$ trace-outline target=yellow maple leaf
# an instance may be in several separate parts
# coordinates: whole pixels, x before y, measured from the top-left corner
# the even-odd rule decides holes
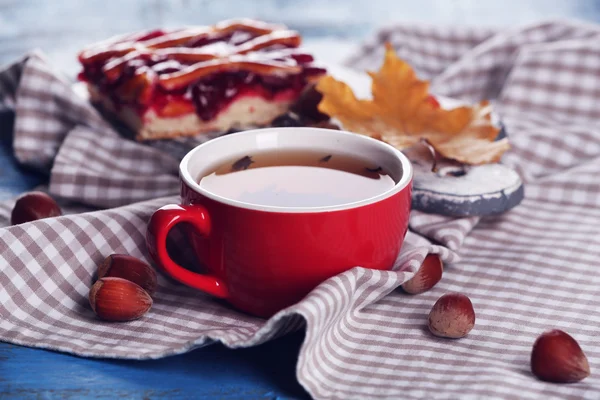
[[[440,108],[430,95],[428,82],[419,80],[410,65],[397,57],[391,45],[387,44],[384,62],[379,72],[368,72],[372,79],[372,100],[358,100],[348,85],[327,75],[319,81],[315,88],[324,95],[317,108],[322,112],[340,121],[346,130],[380,139],[399,149],[408,148],[424,140],[429,143],[444,157],[468,164],[481,164],[499,161],[503,153],[510,148],[507,138],[495,142],[499,129],[491,123],[491,108],[486,100],[471,107],[465,106],[449,109]]]

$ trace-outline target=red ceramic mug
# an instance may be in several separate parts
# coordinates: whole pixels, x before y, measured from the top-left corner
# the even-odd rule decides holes
[[[377,269],[391,269],[398,254],[407,230],[411,199],[412,167],[408,159],[396,149],[380,141],[363,136],[341,131],[311,128],[270,128],[243,132],[221,137],[207,142],[190,151],[180,163],[181,204],[164,206],[152,215],[147,232],[147,245],[152,258],[168,275],[187,285],[227,301],[238,309],[265,318],[299,301],[321,282],[356,266]],[[257,151],[308,149],[330,153],[357,155],[364,159],[376,161],[396,180],[395,186],[383,194],[357,202],[324,207],[277,207],[256,205],[221,197],[202,188],[196,180],[210,167]],[[206,270],[202,275],[177,265],[167,254],[166,239],[170,230],[181,221],[188,223],[188,236],[195,253]]]

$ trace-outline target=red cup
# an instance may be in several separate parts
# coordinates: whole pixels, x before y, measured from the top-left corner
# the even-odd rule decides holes
[[[299,301],[321,282],[356,266],[387,271],[393,266],[407,231],[411,199],[412,167],[408,159],[398,150],[380,141],[363,136],[341,131],[311,128],[268,128],[237,133],[209,141],[190,151],[180,163],[181,205],[166,205],[154,213],[149,223],[146,239],[150,254],[165,273],[184,284],[225,300],[238,309],[257,316],[267,317]],[[344,153],[375,161],[397,180],[395,186],[383,194],[352,203],[323,207],[276,207],[246,203],[223,197],[202,188],[196,181],[210,167],[260,151],[308,149],[337,154]],[[186,233],[205,273],[193,272],[176,264],[167,254],[166,239],[171,228],[182,222],[186,222]]]

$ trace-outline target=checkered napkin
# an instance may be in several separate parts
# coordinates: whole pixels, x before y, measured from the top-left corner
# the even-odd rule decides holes
[[[177,200],[177,157],[160,146],[152,147],[123,139],[49,67],[40,54],[32,54],[0,73],[0,100],[15,112],[14,151],[19,162],[50,172],[49,191],[64,200],[102,209],[0,229],[0,339],[17,344],[54,349],[86,356],[146,359],[181,353],[217,340],[232,348],[251,346],[299,328],[307,330],[296,367],[298,380],[313,397],[323,399],[413,398],[600,398],[600,338],[600,276],[597,272],[600,241],[600,28],[576,23],[555,22],[504,31],[402,25],[384,28],[363,46],[347,65],[375,69],[382,58],[383,42],[390,41],[421,76],[431,79],[433,92],[472,101],[491,97],[508,131],[514,148],[503,160],[520,172],[527,185],[526,198],[519,207],[497,217],[456,219],[412,212],[410,230],[393,271],[374,271],[356,267],[323,283],[297,304],[266,320],[248,316],[161,276],[153,308],[143,319],[128,323],[106,323],[95,319],[86,301],[96,266],[106,255],[116,252],[147,258],[143,240],[149,215],[158,207]],[[581,383],[570,385],[546,384],[535,379],[529,371],[530,348],[537,335],[549,328],[561,328],[573,335],[588,355],[593,375]],[[431,337],[425,325],[430,307],[441,294],[460,290],[472,299],[477,315],[476,327],[465,339],[447,340]],[[416,297],[403,294],[397,287],[416,271],[427,253],[439,253],[446,264],[444,279],[432,290]],[[6,203],[3,216],[11,209]]]

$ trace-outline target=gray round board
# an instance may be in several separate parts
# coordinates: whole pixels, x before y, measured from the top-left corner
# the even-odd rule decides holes
[[[431,172],[431,162],[423,162],[423,155],[416,152],[413,161],[414,172],[412,204],[414,209],[426,212],[458,217],[465,216],[482,216],[502,213],[518,205],[524,199],[524,187],[520,177],[514,169],[502,164],[488,164],[463,168],[452,165],[439,168],[437,172]],[[498,122],[501,127],[497,140],[507,136],[504,126]]]
[[[510,168],[501,164],[488,164],[484,165],[471,167],[462,176],[442,175],[415,165],[412,202],[413,208],[421,211],[451,216],[481,216],[501,213],[514,207],[520,203],[524,196],[524,187],[518,174]]]

